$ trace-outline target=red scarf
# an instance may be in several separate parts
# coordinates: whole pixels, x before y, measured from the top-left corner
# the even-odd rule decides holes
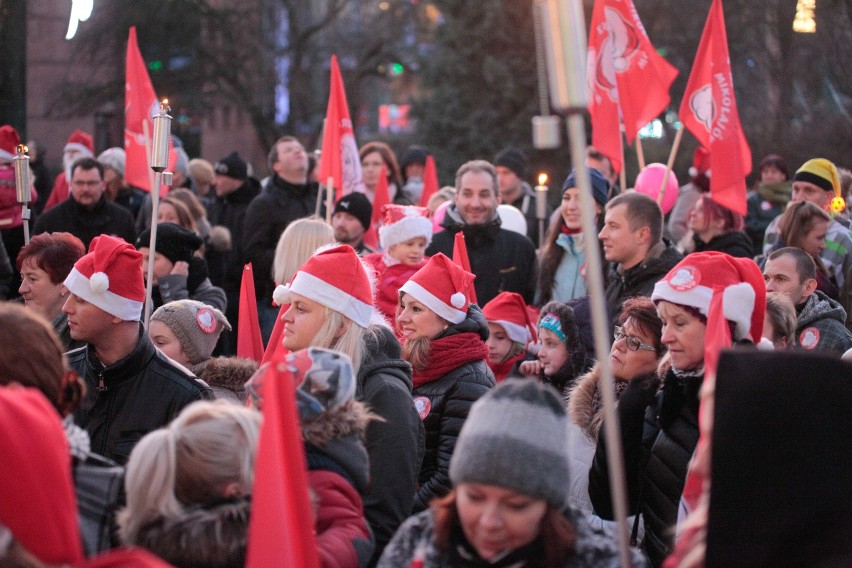
[[[481,360],[487,360],[489,351],[487,346],[477,333],[467,332],[432,340],[428,367],[413,373],[413,384],[415,389],[423,385],[436,380],[464,364]]]
[[[496,363],[488,362],[488,364],[494,375],[497,383],[502,382],[513,368],[517,362],[523,360],[526,355],[526,351],[522,351],[521,353],[505,361]]]

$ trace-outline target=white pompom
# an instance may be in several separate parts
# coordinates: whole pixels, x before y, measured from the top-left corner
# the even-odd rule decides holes
[[[458,309],[464,308],[466,304],[466,299],[465,295],[460,292],[457,292],[452,295],[450,299],[452,306]]]
[[[90,287],[93,292],[100,293],[108,290],[109,286],[109,279],[106,273],[102,272],[96,272],[91,276],[90,281]]]
[[[277,285],[273,292],[273,302],[278,306],[280,306],[289,303],[290,295],[289,285]]]

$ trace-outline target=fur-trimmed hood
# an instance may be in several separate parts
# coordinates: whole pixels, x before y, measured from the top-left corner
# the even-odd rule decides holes
[[[601,374],[599,364],[595,363],[591,370],[579,378],[567,394],[569,419],[583,430],[586,435],[592,440],[597,441],[603,421],[603,414],[601,397],[598,391]],[[615,396],[617,401],[621,394],[629,385],[630,381],[621,381],[616,379],[616,389]],[[657,373],[651,373],[640,378],[643,382],[654,383],[658,382]]]
[[[199,506],[188,508],[177,518],[161,518],[141,528],[135,544],[146,549],[179,568],[235,568],[245,566],[250,510],[250,497],[205,507]]]
[[[312,449],[331,459],[336,464],[359,491],[365,488],[369,479],[369,462],[366,448],[363,441],[368,423],[374,419],[380,419],[375,415],[369,412],[364,404],[353,399],[330,411],[327,411],[302,424],[302,436],[308,452],[309,469],[337,469],[333,467],[324,467],[324,460],[311,458]]]
[[[258,369],[258,363],[252,359],[235,357],[216,357],[203,362],[190,368],[197,377],[205,381],[213,390],[216,398],[228,398],[245,404],[247,397],[247,393],[245,389],[245,384]]]

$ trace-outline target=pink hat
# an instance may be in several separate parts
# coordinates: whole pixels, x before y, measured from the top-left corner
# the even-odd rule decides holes
[[[142,255],[133,246],[122,239],[106,235],[100,235],[92,240],[88,253],[77,261],[64,283],[70,292],[105,311],[125,321],[139,321],[145,297],[144,281],[142,271]]]
[[[761,271],[751,258],[735,258],[720,252],[702,252],[688,255],[655,285],[651,298],[656,302],[662,300],[695,308],[709,319],[711,302],[716,294],[721,294],[722,312],[725,319],[735,323],[735,340],[750,338],[756,345],[762,336],[765,307],[766,288]]]
[[[76,151],[89,157],[94,157],[94,145],[92,135],[80,130],[75,130],[69,138],[64,148],[64,152],[71,151]]]
[[[461,323],[466,318],[470,296],[469,291],[475,279],[475,275],[466,271],[452,261],[441,252],[430,258],[426,265],[415,273],[407,282],[400,287],[400,293],[404,292],[409,294],[439,316],[453,324]]]
[[[432,239],[432,224],[429,218],[429,210],[423,207],[409,206],[391,204],[383,206],[381,211],[384,223],[379,229],[379,236],[381,248],[387,250],[394,245],[402,243],[417,237],[424,237],[428,246]]]
[[[483,313],[488,322],[497,324],[503,327],[508,337],[514,342],[526,345],[536,339],[535,328],[530,320],[527,307],[521,295],[513,292],[501,292],[483,307]]]
[[[11,161],[16,155],[16,146],[21,143],[19,136],[15,128],[9,125],[0,126],[0,161]]]
[[[59,415],[42,393],[34,389],[15,386],[0,388],[0,505],[0,524],[9,529],[16,540],[33,555],[46,564],[65,564],[81,560],[83,556],[77,517],[77,506],[71,472],[71,459],[68,445]]]
[[[367,271],[352,247],[348,245],[340,245],[314,254],[297,272],[289,284],[277,286],[272,297],[278,305],[289,303],[289,292],[296,293],[342,314],[363,328],[369,327],[373,311],[373,289]]]

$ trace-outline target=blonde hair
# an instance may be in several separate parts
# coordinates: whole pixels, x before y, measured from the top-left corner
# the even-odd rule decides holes
[[[223,401],[200,401],[187,406],[168,427],[153,431],[142,438],[131,453],[126,469],[125,487],[127,495],[127,506],[116,515],[121,539],[126,544],[137,544],[140,530],[158,518],[173,518],[181,515],[185,507],[213,502],[223,497],[226,487],[233,483],[239,484],[238,495],[250,496],[253,482],[254,464],[260,429],[260,414],[256,411]]]
[[[331,226],[315,216],[311,216],[291,222],[280,237],[277,244],[273,261],[272,276],[277,285],[289,282],[297,271],[314,253],[320,247],[334,242],[334,232]]]

